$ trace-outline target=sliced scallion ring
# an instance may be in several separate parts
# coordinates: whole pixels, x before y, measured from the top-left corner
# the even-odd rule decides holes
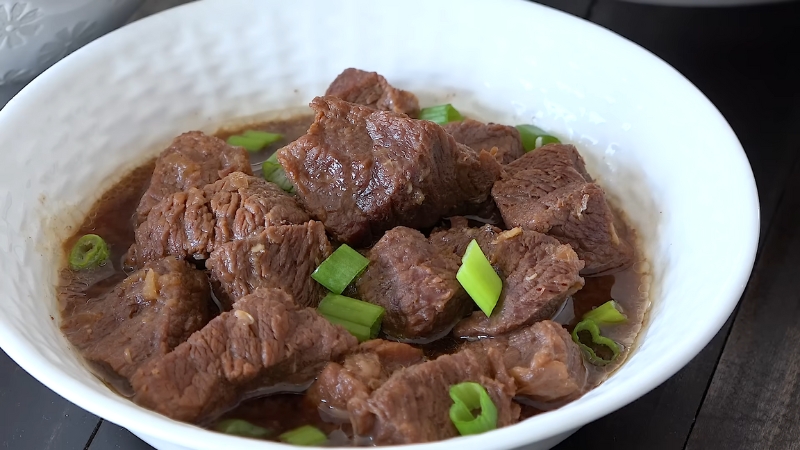
[[[482,433],[497,428],[497,419],[498,415],[496,406],[484,387],[478,383],[472,382],[463,382],[450,387],[449,394],[454,403],[450,408],[449,415],[452,422],[461,435],[469,435]],[[481,409],[476,415],[472,412]]]

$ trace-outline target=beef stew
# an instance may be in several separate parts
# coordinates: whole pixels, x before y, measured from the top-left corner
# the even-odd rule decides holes
[[[462,118],[445,123],[420,106],[412,93],[394,88],[379,74],[347,68],[311,106],[316,114],[225,129],[212,136],[196,131],[179,135],[159,157],[128,174],[99,200],[64,249],[68,255],[85,235],[98,236],[107,251],[97,263],[62,267],[58,293],[62,330],[93,372],[124,397],[164,415],[214,430],[255,438],[293,442],[294,435],[313,429],[327,445],[392,445],[433,441],[509,425],[573,401],[600,383],[623,362],[633,348],[650,301],[634,231],[589,174],[576,147],[558,143],[529,148],[515,127]],[[463,277],[471,245],[478,248],[499,287],[488,315]],[[364,271],[342,267],[344,291],[335,292],[315,270],[338,250],[347,248],[368,262]],[[457,411],[467,387],[480,393],[481,407]],[[259,142],[265,132],[281,136],[253,152],[226,142]],[[322,306],[331,295],[344,300],[347,309],[333,314]],[[382,312],[362,323],[364,305]],[[491,425],[473,430],[473,421]]]

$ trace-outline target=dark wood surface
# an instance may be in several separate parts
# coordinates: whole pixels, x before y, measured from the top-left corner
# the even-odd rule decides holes
[[[688,366],[655,390],[622,409],[588,425],[558,446],[557,450],[614,449],[629,450],[778,449],[800,449],[800,275],[800,157],[800,39],[800,3],[730,8],[677,8],[641,5],[613,0],[539,0],[544,4],[589,20],[610,29],[647,48],[681,71],[710,98],[734,128],[748,155],[758,185],[762,211],[762,239],[755,268],[739,308],[715,338]],[[152,448],[115,424],[103,421],[66,401],[37,382],[0,351],[0,449],[101,450],[144,450]],[[189,0],[149,0],[133,19],[143,17]],[[676,130],[676,146],[680,141],[680,130]]]

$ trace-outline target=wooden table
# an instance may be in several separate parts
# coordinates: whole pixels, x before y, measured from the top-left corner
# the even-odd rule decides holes
[[[725,9],[673,8],[641,5],[609,0],[540,0],[547,4],[611,29],[654,52],[682,72],[710,98],[728,120],[744,145],[757,181],[762,208],[761,241],[753,275],[736,312],[709,345],[689,365],[658,388],[624,408],[583,428],[556,448],[560,450],[613,449],[629,450],[727,449],[800,449],[800,232],[800,64],[800,3]],[[125,430],[80,409],[42,386],[0,351],[0,449],[107,450],[143,450],[151,448]],[[189,0],[149,0],[133,19],[137,19]],[[676,146],[681,143],[681,130],[674,130]],[[709,255],[708,264],[726,264]]]

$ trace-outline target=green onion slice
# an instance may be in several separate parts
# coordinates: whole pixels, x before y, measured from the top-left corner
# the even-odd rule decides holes
[[[341,294],[348,285],[363,272],[369,263],[369,259],[365,257],[347,245],[343,244],[321,263],[319,267],[312,273],[311,277],[331,291],[337,294]]]
[[[449,103],[447,104],[439,105],[421,109],[418,117],[421,120],[426,120],[434,122],[440,125],[446,124],[450,122],[462,121],[465,118]]]
[[[449,410],[450,419],[461,435],[468,435],[477,434],[492,430],[497,427],[497,409],[485,388],[480,384],[473,382],[464,382],[450,387],[449,394],[454,403]],[[477,416],[472,413],[479,408],[481,409]]]
[[[618,344],[612,340],[601,335],[597,323],[590,319],[585,319],[578,323],[572,331],[572,338],[587,355],[591,363],[597,365],[605,365],[611,363],[619,356],[620,350]]]
[[[72,270],[82,270],[101,266],[110,257],[110,251],[107,243],[99,236],[95,234],[88,234],[80,237],[71,250],[69,256],[69,264]]]
[[[292,445],[305,446],[313,446],[322,444],[327,441],[327,435],[317,428],[310,425],[305,425],[298,428],[285,432],[279,436],[279,440]]]
[[[279,140],[283,137],[281,134],[267,132],[255,130],[248,130],[240,135],[232,135],[227,139],[227,143],[230,145],[242,147],[251,152],[256,152],[261,150],[267,146]]]
[[[502,281],[482,251],[477,241],[473,239],[469,244],[462,259],[462,264],[457,273],[456,278],[475,302],[485,314],[488,318],[497,304],[502,290]]]
[[[362,325],[332,316],[321,314],[324,317],[330,322],[336,325],[339,325],[343,327],[351,334],[357,338],[359,342],[364,342],[377,336],[377,331],[373,337],[372,332],[370,327]]]
[[[337,294],[329,293],[320,303],[318,307],[318,312],[333,323],[341,325],[362,342],[376,337],[380,329],[381,323],[385,310],[383,307],[359,300]]]
[[[533,125],[524,124],[516,126],[517,130],[519,131],[524,150],[527,152],[548,144],[555,143],[560,143],[560,139],[548,134],[543,130]]]
[[[255,425],[247,421],[239,419],[229,419],[219,422],[215,427],[215,429],[220,432],[227,434],[253,438],[266,438],[273,434],[271,430]]]
[[[287,192],[291,192],[294,190],[294,186],[290,180],[286,176],[285,172],[279,163],[267,160],[262,163],[262,170],[263,178],[266,180],[276,184],[282,189]]]
[[[606,325],[623,323],[627,321],[627,317],[620,311],[619,306],[614,300],[611,300],[585,314],[582,319],[590,319],[600,326]]]
[[[248,130],[243,133],[245,137],[257,139],[265,143],[265,146],[276,142],[281,139],[284,135],[278,133],[274,133],[257,130]]]

